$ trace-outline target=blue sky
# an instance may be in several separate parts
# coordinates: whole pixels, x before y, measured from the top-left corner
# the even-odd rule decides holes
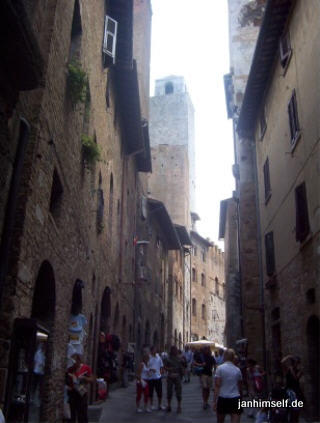
[[[223,82],[223,75],[229,71],[228,18],[228,0],[159,0],[152,0],[153,17],[152,28],[151,85],[151,96],[154,92],[154,80],[169,75],[184,75],[195,110],[196,144],[196,179],[197,189],[196,194],[197,212],[202,219],[198,224],[198,230],[202,236],[211,238],[214,242],[218,241],[219,212],[220,200],[231,197],[234,186],[234,181],[231,170],[233,158],[232,124],[227,120]],[[223,244],[219,241],[218,245],[222,248]]]

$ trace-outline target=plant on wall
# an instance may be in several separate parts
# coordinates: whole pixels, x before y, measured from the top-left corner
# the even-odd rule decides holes
[[[81,138],[82,144],[82,150],[84,161],[89,165],[94,165],[96,162],[101,160],[101,153],[99,145],[98,145],[92,137],[83,134]]]
[[[88,77],[85,71],[81,67],[80,63],[76,61],[71,61],[68,66],[68,86],[72,102],[75,105],[79,103],[85,103],[87,98],[88,86]]]

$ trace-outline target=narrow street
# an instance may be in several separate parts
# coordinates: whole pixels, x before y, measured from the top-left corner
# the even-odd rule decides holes
[[[132,423],[137,422],[149,423],[154,422],[188,422],[193,423],[208,422],[212,423],[216,422],[216,418],[211,408],[203,410],[202,405],[201,390],[198,377],[193,376],[191,380],[190,384],[183,384],[182,403],[182,414],[176,414],[176,399],[172,400],[172,412],[168,413],[165,411],[154,411],[151,413],[136,413],[135,400],[135,384],[133,381],[127,389],[118,389],[111,392],[110,397],[103,406],[103,411],[99,422],[121,423],[128,422]],[[166,382],[165,379],[163,384],[164,390],[164,399],[163,404],[166,405],[166,395],[165,390]],[[212,402],[212,395],[211,393],[210,406]]]

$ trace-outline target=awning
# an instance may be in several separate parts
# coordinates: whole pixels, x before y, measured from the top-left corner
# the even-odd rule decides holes
[[[192,244],[189,234],[185,226],[176,224],[174,225],[180,240],[181,244],[181,245],[185,246],[186,245],[191,246]]]

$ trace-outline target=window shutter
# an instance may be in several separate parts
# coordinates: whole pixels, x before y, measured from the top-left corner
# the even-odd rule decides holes
[[[297,106],[296,93],[294,89],[288,107],[289,120],[291,137],[291,144],[294,144],[297,138],[297,136],[300,130],[300,128],[298,116],[298,111]]]
[[[265,235],[265,240],[266,260],[266,271],[268,276],[272,276],[275,272],[275,260],[274,247],[273,232],[270,232]]]
[[[286,66],[289,56],[291,52],[291,45],[290,40],[289,33],[287,33],[281,38],[280,43],[280,58],[281,66],[284,68]]]
[[[106,14],[105,21],[104,37],[103,46],[103,53],[108,56],[112,58],[112,64],[116,63],[115,62],[116,54],[117,27],[118,25],[117,21],[116,21],[107,15]]]
[[[302,242],[304,241],[309,233],[310,229],[308,211],[306,188],[305,183],[303,183],[297,187],[295,191],[296,211],[296,240]]]

